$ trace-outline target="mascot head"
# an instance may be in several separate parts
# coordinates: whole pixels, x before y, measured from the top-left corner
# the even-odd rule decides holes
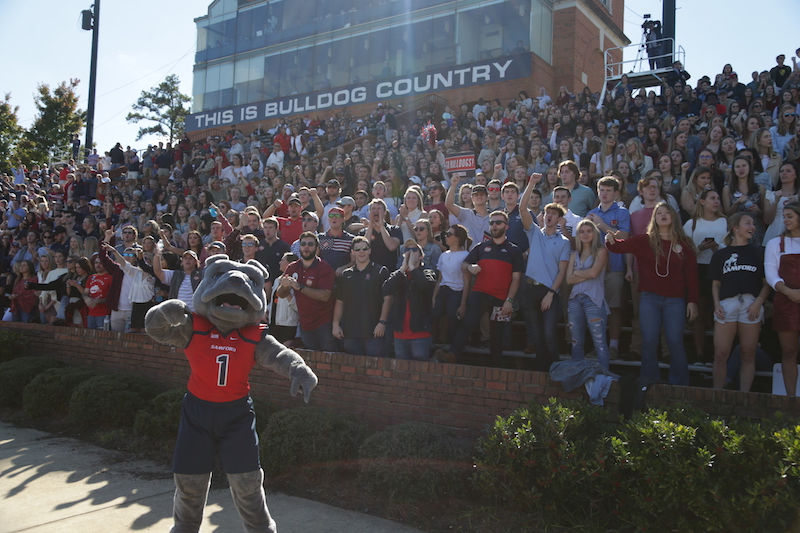
[[[268,300],[263,287],[268,277],[268,269],[254,259],[244,263],[230,261],[227,255],[220,254],[209,257],[206,261],[203,277],[194,294],[193,302],[196,313],[207,318],[222,332],[227,332],[237,328],[257,323],[264,317]]]

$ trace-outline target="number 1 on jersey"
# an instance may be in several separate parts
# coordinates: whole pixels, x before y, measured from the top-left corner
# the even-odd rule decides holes
[[[227,385],[228,370],[229,354],[222,354],[217,356],[216,361],[219,365],[218,374],[218,386],[223,387]]]

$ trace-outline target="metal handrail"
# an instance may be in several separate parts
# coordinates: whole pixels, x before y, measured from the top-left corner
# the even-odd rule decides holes
[[[674,38],[664,38],[653,41],[654,44],[664,44],[669,43],[673,52],[651,57],[646,54],[646,48],[642,54],[642,47],[647,43],[610,48],[605,51],[604,61],[605,65],[606,79],[620,76],[623,74],[627,74],[639,72],[663,71],[671,69],[671,64],[667,67],[656,69],[650,69],[650,68],[636,70],[636,63],[646,62],[647,66],[649,67],[649,60],[653,59],[674,58],[676,60],[683,62],[685,57],[685,51],[682,46],[675,46]],[[635,47],[640,53],[633,59],[624,59],[624,55],[625,49],[631,49]],[[615,61],[610,53],[621,49],[623,53],[623,61]],[[626,68],[628,64],[632,67],[630,69]]]

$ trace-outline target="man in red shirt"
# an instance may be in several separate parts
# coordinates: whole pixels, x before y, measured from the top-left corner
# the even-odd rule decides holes
[[[287,201],[289,217],[276,217],[279,223],[280,233],[280,239],[290,245],[297,240],[302,232],[301,207],[301,202],[297,197],[293,196]],[[268,218],[272,216],[275,210],[284,204],[281,200],[276,200],[264,213],[264,218]]]
[[[105,318],[111,314],[111,308],[105,303],[112,283],[112,276],[107,272],[102,263],[99,256],[95,256],[94,263],[95,273],[88,278],[84,292],[84,299],[89,309],[87,319],[87,328],[92,329],[103,329]]]
[[[287,298],[293,290],[300,317],[300,333],[304,346],[309,350],[340,351],[339,342],[332,334],[332,324],[335,301],[332,297],[335,275],[333,268],[325,261],[317,257],[319,242],[315,232],[303,232],[299,237],[301,258],[288,266],[284,275],[279,278],[278,298]]]

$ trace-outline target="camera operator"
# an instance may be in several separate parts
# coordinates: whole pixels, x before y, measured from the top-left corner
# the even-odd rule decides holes
[[[651,70],[664,67],[664,58],[659,58],[663,53],[661,40],[662,38],[662,26],[660,21],[647,19],[642,25],[645,44],[649,60]]]

